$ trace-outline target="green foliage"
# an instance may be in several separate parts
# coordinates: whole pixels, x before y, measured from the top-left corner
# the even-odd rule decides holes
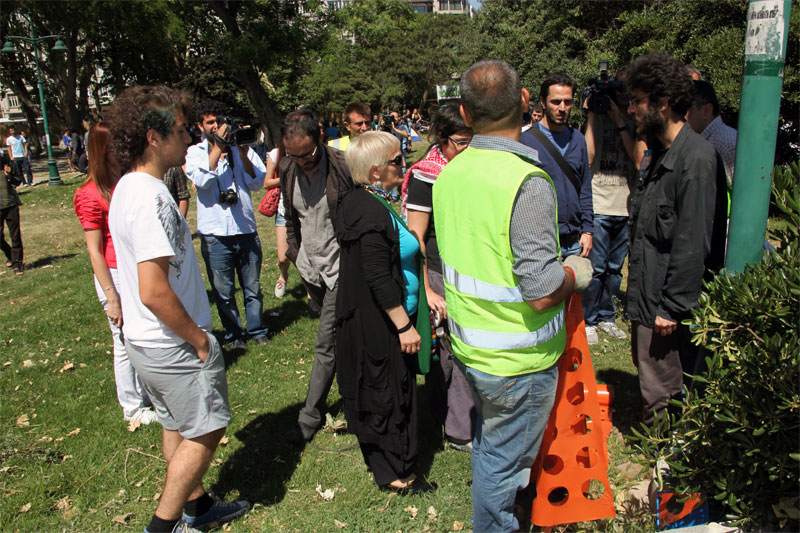
[[[777,252],[767,254],[759,264],[747,267],[743,273],[733,276],[719,276],[707,285],[699,306],[693,313],[694,341],[706,350],[706,371],[695,378],[701,385],[687,394],[682,417],[672,421],[671,432],[666,431],[666,424],[645,432],[644,448],[652,453],[654,447],[664,446],[674,488],[687,494],[703,490],[717,500],[748,529],[783,527],[793,531],[800,527],[800,514],[796,511],[800,500],[800,393],[797,386],[800,375],[800,344],[798,314],[800,307],[800,258],[798,234],[800,226],[800,165],[795,163],[788,169],[776,168],[773,191],[776,205],[788,221],[770,235],[777,244]]]

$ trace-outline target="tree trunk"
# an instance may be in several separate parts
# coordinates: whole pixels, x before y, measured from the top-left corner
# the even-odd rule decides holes
[[[260,76],[253,64],[249,62],[238,67],[242,82],[248,94],[249,100],[257,115],[265,135],[265,141],[268,146],[275,146],[280,138],[280,127],[281,115],[279,109],[269,97],[261,84]],[[210,3],[215,13],[219,16],[229,33],[236,39],[241,38],[242,33],[237,21],[235,3],[229,3],[223,0],[217,0]]]

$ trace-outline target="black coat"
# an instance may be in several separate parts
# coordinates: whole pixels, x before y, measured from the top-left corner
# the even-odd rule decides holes
[[[404,285],[400,256],[399,235],[392,222],[392,217],[380,201],[359,187],[345,196],[340,207],[336,232],[341,247],[339,281],[336,306],[336,373],[340,394],[344,398],[345,410],[349,430],[356,434],[360,442],[376,444],[385,450],[411,458],[417,456],[417,416],[416,385],[414,369],[417,355],[403,355],[396,329],[385,311],[402,303]]]

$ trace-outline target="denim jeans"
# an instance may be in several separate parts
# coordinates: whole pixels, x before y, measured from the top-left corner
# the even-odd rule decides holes
[[[628,217],[595,214],[594,225],[593,245],[589,255],[593,268],[593,277],[588,287],[583,293],[583,308],[586,325],[595,326],[601,322],[614,322],[614,310],[613,297],[618,293],[622,277],[622,267],[628,251]]]
[[[562,259],[563,259],[572,255],[579,255],[581,251],[581,246],[578,238],[573,241],[565,244],[565,242],[560,242]]]
[[[538,453],[544,431],[553,406],[558,376],[558,364],[542,371],[508,377],[493,376],[466,366],[457,360],[457,364],[465,376],[470,387],[477,412],[477,420],[472,455],[472,477],[473,529],[477,532],[511,531],[519,529],[519,523],[512,512],[517,492],[529,485],[531,468]]]
[[[268,334],[268,329],[262,321],[262,295],[260,287],[260,277],[262,258],[262,249],[257,233],[227,236],[201,235],[201,252],[204,259],[217,308],[224,331],[224,343],[244,338],[245,332],[242,327],[235,297],[235,276],[238,276],[239,283],[243,291],[247,325],[247,336],[256,337]]]
[[[29,185],[33,185],[33,175],[31,169],[30,163],[28,157],[14,157],[13,162],[18,176],[21,181]],[[26,182],[25,177],[28,177]]]

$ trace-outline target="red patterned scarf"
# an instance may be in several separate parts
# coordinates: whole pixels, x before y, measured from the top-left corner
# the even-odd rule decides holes
[[[414,173],[425,181],[435,182],[441,171],[448,161],[442,153],[440,147],[437,145],[430,150],[426,156],[409,167],[406,173],[401,187],[402,209],[402,213],[403,219],[407,221],[408,217],[407,212],[407,202],[409,182]]]

